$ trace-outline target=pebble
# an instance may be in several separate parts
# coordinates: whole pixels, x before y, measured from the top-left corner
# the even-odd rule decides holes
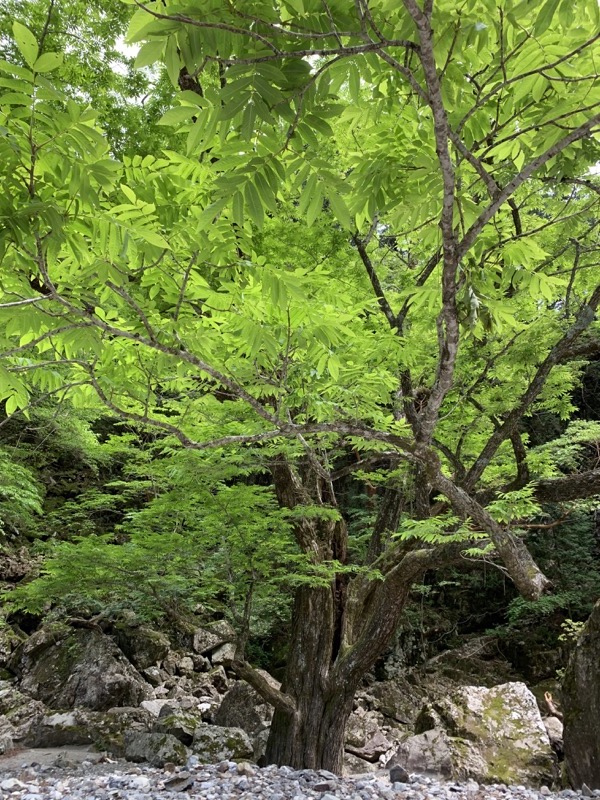
[[[78,767],[66,762],[49,767],[32,764],[0,773],[0,800],[473,800],[480,797],[489,800],[581,800],[600,795],[597,790],[584,786],[582,791],[567,790],[554,791],[546,785],[536,789],[518,785],[479,785],[474,779],[463,782],[446,781],[428,776],[409,775],[399,767],[389,771],[341,778],[326,770],[314,771],[271,766],[263,768],[247,762],[224,761],[210,766],[202,765],[192,756],[184,766],[161,770],[147,766],[134,766],[125,762],[94,764],[85,761]]]

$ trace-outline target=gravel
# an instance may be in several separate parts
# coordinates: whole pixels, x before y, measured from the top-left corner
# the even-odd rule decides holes
[[[14,756],[8,768],[0,762],[0,800],[195,800],[311,800],[424,800],[541,800],[546,798],[575,799],[583,796],[600,798],[600,791],[584,787],[584,792],[569,790],[555,791],[548,787],[537,789],[521,786],[481,785],[472,780],[460,783],[411,774],[407,782],[391,782],[387,772],[340,778],[327,771],[298,770],[272,766],[261,768],[246,762],[237,763],[228,761],[208,766],[198,764],[193,756],[184,768],[168,766],[163,769],[132,765],[126,762],[69,761],[65,758],[52,764],[26,762],[16,765]]]

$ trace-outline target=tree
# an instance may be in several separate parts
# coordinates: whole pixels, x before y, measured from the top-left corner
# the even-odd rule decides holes
[[[144,41],[137,64],[163,59],[180,100],[161,120],[174,131],[171,150],[115,163],[89,112],[63,100],[43,73],[34,37],[17,25],[14,33],[28,68],[0,64],[16,97],[5,104],[1,147],[5,176],[1,325],[5,360],[1,387],[8,414],[25,409],[38,392],[68,393],[74,403],[100,402],[120,417],[161,431],[187,449],[220,451],[225,458],[248,452],[270,471],[279,505],[291,511],[297,546],[316,567],[330,569],[330,583],[303,584],[296,590],[286,675],[278,692],[243,660],[230,665],[276,707],[266,758],[277,763],[340,770],[345,726],[357,686],[391,639],[414,582],[430,569],[493,552],[524,597],[537,598],[551,587],[527,549],[519,524],[539,513],[536,490],[542,500],[599,493],[600,470],[562,477],[551,458],[529,453],[522,418],[536,409],[550,408],[568,419],[570,393],[586,358],[598,353],[597,184],[589,169],[598,159],[599,102],[594,96],[597,3],[514,3],[366,0],[248,2],[241,11],[223,0],[185,5],[163,0],[138,5],[130,25],[129,41]],[[351,540],[338,487],[352,473],[378,487],[377,515],[363,551]]]

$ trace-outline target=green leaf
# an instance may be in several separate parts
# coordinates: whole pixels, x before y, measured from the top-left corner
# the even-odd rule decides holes
[[[38,56],[38,46],[37,41],[34,35],[26,26],[16,20],[13,24],[13,32],[15,40],[20,51],[28,65],[33,68]]]
[[[332,193],[328,197],[332,210],[336,217],[343,227],[350,230],[354,228],[354,224],[345,202],[341,196],[336,193]]]
[[[137,69],[153,64],[160,59],[163,53],[165,45],[163,40],[153,40],[143,44],[136,57],[134,63],[134,67]]]
[[[167,110],[159,120],[157,124],[163,126],[178,127],[183,122],[198,114],[198,108],[189,106],[177,106],[168,110]]]
[[[247,208],[250,216],[259,229],[262,228],[264,221],[264,209],[259,195],[256,188],[252,182],[248,181],[245,188],[244,193]]]
[[[534,32],[535,36],[539,36],[547,30],[551,23],[554,15],[561,0],[547,0],[541,8],[534,26]]]
[[[321,212],[323,205],[322,185],[318,183],[315,188],[307,208],[306,217],[308,227],[312,227],[312,226]]]
[[[49,72],[60,66],[63,62],[63,57],[62,53],[50,52],[41,55],[35,62],[33,66],[34,72],[41,73]]]

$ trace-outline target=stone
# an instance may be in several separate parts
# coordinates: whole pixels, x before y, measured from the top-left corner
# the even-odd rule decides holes
[[[381,765],[368,762],[353,755],[345,751],[343,761],[343,775],[361,775],[367,773],[375,773]]]
[[[194,663],[191,657],[187,656],[183,656],[179,661],[177,667],[178,672],[182,675],[186,675],[194,672]]]
[[[367,740],[362,747],[355,747],[346,744],[345,749],[352,754],[364,760],[372,763],[378,761],[379,757],[383,755],[391,749],[393,745],[385,736],[381,730],[376,730]]]
[[[588,797],[593,797],[594,793],[592,789],[584,782],[581,787],[581,792],[583,796]]]
[[[410,772],[434,772],[443,777],[463,781],[470,778],[481,783],[527,784],[536,786],[551,783],[555,776],[552,749],[535,698],[523,683],[514,682],[489,688],[469,686],[458,689],[448,695],[432,702],[433,718],[440,721],[440,726],[404,740],[392,762],[402,765]]]
[[[564,747],[563,742],[564,729],[563,722],[555,716],[543,717],[543,722],[550,741],[551,746],[559,761],[563,760]]]
[[[93,737],[77,713],[72,711],[63,713],[57,713],[44,716],[33,726],[23,741],[24,746],[36,748],[48,748],[85,745],[93,743]]]
[[[6,749],[10,749],[9,739],[15,742],[20,742],[27,734],[32,725],[33,725],[48,712],[46,706],[38,700],[34,700],[20,691],[12,681],[0,681],[0,736],[4,741]]]
[[[410,683],[403,677],[399,676],[393,680],[378,682],[369,688],[369,699],[374,707],[385,716],[403,725],[412,726],[422,706],[425,695],[422,689]]]
[[[451,743],[445,731],[435,729],[407,738],[400,746],[398,750],[387,765],[391,769],[400,765],[405,771],[420,773],[433,773],[445,779],[455,777],[454,772],[453,752]]]
[[[32,697],[43,701],[56,710],[64,710],[81,707],[97,710],[106,710],[115,706],[136,706],[150,695],[151,687],[134,668],[114,642],[100,631],[85,628],[77,629],[62,626],[54,628],[43,628],[35,633],[19,646],[11,658],[10,667],[19,677],[22,691]]]
[[[92,744],[100,750],[109,752],[118,758],[124,754],[124,743],[126,734],[134,732],[148,732],[152,724],[152,716],[142,708],[116,708],[101,712],[79,709],[63,713],[47,714],[36,721],[22,740],[24,746],[36,748],[48,748],[74,746]]]
[[[165,764],[170,763],[182,765],[186,763],[189,755],[187,748],[175,737],[169,734],[155,733],[128,733],[125,737],[124,757],[129,761],[140,762],[148,762],[155,767],[162,768]]]
[[[224,695],[222,701],[213,718],[216,725],[227,727],[235,727],[243,729],[250,737],[254,737],[269,726],[273,715],[272,707],[263,700],[253,688],[243,681],[236,681]],[[277,682],[268,675],[276,689],[280,687]],[[263,672],[264,677],[268,674]]]
[[[213,764],[227,760],[247,760],[253,757],[253,746],[248,734],[240,728],[214,726],[203,723],[196,728],[191,749],[203,763]]]
[[[170,701],[164,698],[160,698],[162,699],[145,700],[140,703],[140,707],[148,711],[152,716],[159,717],[161,710],[165,705],[169,705]]]
[[[231,642],[235,641],[236,635],[235,631],[226,621],[219,621],[207,626],[196,629],[193,635],[192,646],[195,652],[201,655],[208,653],[225,643]]]
[[[236,651],[236,645],[231,641],[220,646],[213,651],[211,655],[211,660],[213,664],[222,664],[234,659]]]
[[[202,717],[200,713],[195,713],[191,711],[175,710],[170,705],[164,705],[158,719],[153,727],[153,731],[159,733],[168,733],[174,736],[184,744],[190,746],[193,741],[196,728],[203,723]]]
[[[409,774],[402,766],[396,765],[391,768],[389,774],[390,782],[395,783],[397,782],[402,783],[409,783],[410,779]]]
[[[186,791],[192,787],[194,783],[193,777],[187,772],[180,772],[172,778],[164,782],[164,788],[169,791],[180,792]]]
[[[562,697],[564,713],[564,750],[566,770],[571,784],[576,788],[580,788],[584,782],[593,789],[600,789],[600,600],[595,605],[581,634],[578,638],[566,669],[562,687]]]
[[[166,657],[171,648],[171,643],[167,635],[159,631],[154,630],[142,625],[138,626],[130,625],[117,625],[114,634],[117,645],[138,670],[145,670],[157,665]]]

